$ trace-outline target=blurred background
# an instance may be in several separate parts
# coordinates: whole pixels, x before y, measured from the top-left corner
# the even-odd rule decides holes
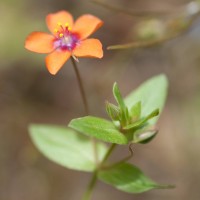
[[[79,67],[85,86],[92,115],[106,118],[105,107],[105,100],[113,101],[112,92],[113,81],[117,81],[124,96],[150,77],[162,73],[166,74],[170,83],[169,92],[165,108],[158,123],[159,133],[153,141],[146,145],[134,145],[134,155],[131,162],[141,168],[143,172],[157,182],[175,184],[177,188],[168,190],[155,190],[137,195],[124,193],[102,183],[98,183],[93,195],[94,200],[112,199],[119,200],[161,200],[185,200],[189,199],[200,200],[200,159],[199,155],[200,147],[200,22],[198,18],[199,6],[198,2],[179,0],[116,0],[102,1],[113,8],[86,0],[42,0],[0,0],[0,47],[0,167],[0,200],[76,200],[80,199],[90,178],[90,174],[68,170],[48,160],[40,154],[31,141],[28,132],[28,126],[32,123],[51,123],[61,125],[67,125],[70,119],[85,115],[73,69],[69,61],[54,77],[47,72],[44,61],[44,55],[32,53],[24,49],[24,40],[31,31],[48,31],[45,22],[45,16],[49,13],[65,9],[72,13],[75,18],[86,13],[91,13],[102,19],[105,23],[103,27],[92,36],[102,40],[104,48],[104,56],[103,60],[89,59],[80,59]],[[111,45],[128,43],[138,41],[140,48],[133,48],[107,51],[106,47]],[[114,152],[114,158],[125,155],[128,151],[127,147],[121,146]]]

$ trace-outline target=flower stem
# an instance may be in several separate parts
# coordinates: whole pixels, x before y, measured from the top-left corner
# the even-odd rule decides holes
[[[113,151],[116,146],[116,144],[112,144],[105,155],[100,164],[100,167],[105,163]]]
[[[94,171],[91,179],[88,185],[86,192],[85,192],[82,200],[90,200],[90,199],[92,192],[97,180],[97,171]]]
[[[71,61],[75,72],[79,87],[82,99],[84,106],[86,116],[87,115],[89,115],[89,109],[87,100],[83,84],[79,71],[77,66],[76,61],[73,57],[71,57]],[[94,151],[94,155],[95,161],[98,165],[98,159],[97,144],[96,140],[93,138],[91,139],[92,141]]]
[[[96,140],[93,137],[92,140],[94,152],[94,155],[96,163],[97,168],[93,173],[92,177],[88,185],[86,192],[84,193],[83,200],[90,200],[93,189],[97,181],[98,170],[100,169],[103,164],[107,161],[108,157],[109,157],[116,146],[116,144],[112,144],[108,150],[104,157],[100,163],[98,163],[97,144]],[[86,115],[89,115],[89,109],[87,99],[85,94],[85,90],[84,89],[82,80],[77,66],[76,63],[75,59],[72,56],[71,58],[72,64],[75,71],[79,87],[80,91],[84,106]]]
[[[105,155],[98,167],[93,173],[92,177],[89,183],[86,191],[84,195],[82,200],[90,200],[91,196],[92,193],[95,185],[97,181],[98,170],[100,169],[107,160],[113,151],[116,146],[116,144],[112,144]]]
[[[83,102],[86,115],[89,115],[89,109],[87,100],[83,84],[78,68],[76,64],[76,62],[74,58],[72,56],[71,58],[72,64],[75,72],[79,87],[81,95]]]

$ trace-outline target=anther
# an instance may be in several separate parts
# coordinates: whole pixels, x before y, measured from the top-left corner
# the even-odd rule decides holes
[[[59,37],[63,37],[64,35],[65,34],[61,33],[60,32]]]
[[[58,31],[58,29],[54,29],[54,32],[57,33]]]
[[[58,26],[62,26],[62,23],[60,22],[57,23]]]

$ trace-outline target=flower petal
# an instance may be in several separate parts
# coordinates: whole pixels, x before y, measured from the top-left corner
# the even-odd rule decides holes
[[[84,39],[86,38],[94,32],[103,25],[103,21],[102,21],[98,18],[92,15],[88,14],[84,15],[78,18],[75,23],[73,28],[72,31],[78,33],[80,37],[80,39]]]
[[[66,22],[71,28],[73,25],[73,18],[71,14],[69,12],[65,11],[60,11],[55,13],[49,14],[47,15],[46,20],[47,25],[50,31],[54,34],[55,34],[55,29],[58,29],[58,31],[61,27],[57,24],[59,23],[63,26],[65,26]]]
[[[98,39],[87,39],[82,41],[81,41],[79,45],[77,45],[73,51],[73,54],[78,57],[89,57],[102,58],[103,56],[102,44],[101,43]]]
[[[54,48],[53,43],[55,37],[49,34],[42,32],[32,32],[26,39],[25,44],[25,48],[31,51],[39,53],[48,53],[52,52]]]
[[[64,64],[69,58],[71,56],[71,52],[68,51],[64,51],[56,50],[50,54],[46,57],[46,65],[48,70],[51,74],[55,75]]]

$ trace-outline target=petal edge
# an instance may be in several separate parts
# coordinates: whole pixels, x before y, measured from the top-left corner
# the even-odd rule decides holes
[[[64,10],[60,10],[62,11],[59,11],[55,13],[48,14],[46,17],[46,23],[48,28],[51,32],[51,33],[55,34],[55,29],[59,29],[58,23],[60,23],[64,26],[67,22],[72,29],[73,25],[73,19],[72,15],[68,12]]]
[[[29,34],[25,41],[25,48],[31,51],[38,53],[48,53],[52,52],[54,48],[53,44],[54,38],[55,40],[54,36],[51,35],[47,33],[41,32],[33,32]]]
[[[101,43],[98,39],[96,39],[90,38],[92,39],[88,39],[81,41],[79,45],[73,50],[73,54],[78,57],[87,57],[102,58],[103,56],[102,44]]]
[[[64,64],[70,57],[71,56],[71,52],[67,51],[63,51],[55,50],[55,51],[48,55],[45,60],[46,62],[46,66],[49,72],[53,75],[55,75],[60,69]]]
[[[85,14],[85,15],[80,16],[75,22],[74,26],[72,30],[73,32],[78,33],[78,34],[80,37],[80,39],[84,39],[91,35],[93,33],[103,25],[103,21],[98,18],[94,16],[89,14]]]

